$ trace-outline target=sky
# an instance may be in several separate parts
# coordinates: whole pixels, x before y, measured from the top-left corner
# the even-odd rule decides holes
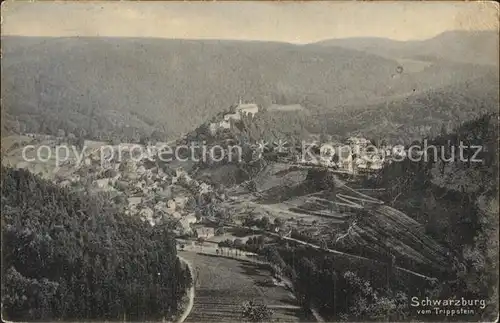
[[[302,2],[298,3],[282,2],[198,2],[194,3],[178,2],[24,2],[2,2],[2,35],[58,37],[71,36],[144,37],[198,39],[229,39],[290,42],[300,44],[335,38],[366,37],[382,37],[397,40],[409,40],[428,39],[448,30],[498,30],[499,6],[494,2]]]

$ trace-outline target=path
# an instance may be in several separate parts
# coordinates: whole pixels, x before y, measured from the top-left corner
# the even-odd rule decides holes
[[[268,231],[262,231],[262,233],[267,235],[272,236],[299,244],[307,246],[330,253],[338,255],[345,256],[350,258],[369,262],[384,265],[388,264],[385,262],[366,257],[344,252],[339,251],[334,249],[326,248],[326,249],[314,244],[297,239],[280,235],[276,233]],[[432,282],[437,282],[437,279],[408,269],[397,266],[395,266],[394,269],[419,277]],[[230,227],[241,228],[252,230],[251,228],[227,223],[225,225]]]
[[[176,322],[179,323],[183,323],[187,317],[188,317],[192,310],[194,303],[195,294],[195,290],[194,283],[193,283],[187,292],[188,302],[183,312],[179,318]],[[191,263],[181,256],[178,256],[179,260],[186,265],[187,268],[190,272],[192,277],[194,278],[194,274],[195,274]]]

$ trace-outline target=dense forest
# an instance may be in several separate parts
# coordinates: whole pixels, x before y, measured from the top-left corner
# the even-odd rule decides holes
[[[293,284],[296,297],[303,306],[316,310],[328,321],[369,321],[373,320],[396,321],[405,320],[410,313],[408,306],[408,295],[419,296],[425,295],[427,289],[432,287],[424,281],[410,281],[409,277],[398,276],[390,265],[384,266],[351,262],[349,259],[325,254],[319,251],[302,246],[294,247],[283,245],[267,247],[260,251],[270,263],[276,275],[290,279]]]
[[[443,126],[442,134],[428,141],[427,146],[437,146],[437,153],[434,157],[434,148],[429,148],[427,162],[423,158],[418,162],[407,159],[385,167],[380,175],[367,181],[366,185],[374,187],[388,188],[381,198],[409,214],[421,223],[425,223],[428,233],[452,249],[459,250],[468,244],[473,244],[479,234],[489,227],[493,227],[494,221],[486,217],[497,197],[498,191],[498,149],[497,145],[498,131],[498,116],[494,114],[487,114],[463,124],[452,133],[447,133]],[[460,160],[459,146],[461,142],[466,147],[475,146],[482,147],[474,158],[482,162],[475,162],[471,159],[477,149],[473,148],[464,149],[463,160]],[[422,140],[421,147],[426,147]]]
[[[264,42],[179,40],[122,38],[55,38],[3,37],[2,75],[2,127],[4,131],[55,134],[61,131],[88,139],[136,142],[150,138],[160,141],[177,138],[238,101],[253,102],[265,108],[273,104],[300,104],[312,116],[306,117],[309,131],[317,132],[317,124],[332,134],[344,135],[349,132],[360,131],[379,132],[381,123],[387,122],[386,130],[394,131],[412,117],[416,119],[409,123],[419,125],[449,120],[470,112],[459,102],[465,102],[476,110],[484,97],[498,102],[498,73],[488,66],[443,61],[424,61],[425,68],[414,70],[403,63],[404,72],[395,77],[401,62],[368,53],[334,46],[326,47],[313,44],[297,46],[292,44]],[[269,125],[278,132],[301,131],[300,127],[287,127],[295,112],[270,114],[268,121],[261,120],[263,126]],[[427,96],[434,98],[437,93],[445,102],[426,100]]]
[[[237,122],[231,130],[236,137],[244,136],[246,140],[253,142],[264,140],[270,143],[281,139],[290,142],[301,141],[311,133],[332,135],[338,139],[351,135],[359,134],[377,141],[384,140],[389,142],[406,144],[416,139],[431,135],[438,135],[444,123],[449,132],[465,120],[492,112],[498,99],[498,74],[490,73],[476,79],[413,94],[384,101],[359,105],[340,106],[334,109],[325,109],[325,104],[320,99],[311,97],[303,98],[290,94],[286,96],[275,93],[271,95],[273,102],[280,104],[301,103],[303,110],[289,112],[268,110],[269,103],[262,101],[259,112],[254,118]],[[169,126],[171,120],[161,124],[154,115],[140,114],[132,111],[128,121],[116,122],[115,118],[117,113],[110,113],[98,106],[90,107],[77,105],[76,111],[56,109],[41,100],[36,111],[19,105],[14,109],[3,109],[2,127],[4,133],[40,133],[71,137],[108,141],[112,143],[123,142],[145,143],[149,141],[166,141],[180,137],[181,133]],[[222,120],[223,112],[235,108],[230,104],[217,106],[205,111],[207,105],[190,108],[196,116],[202,110],[206,118],[196,123],[189,123],[189,128],[184,128],[182,132],[200,135],[197,140],[204,139],[199,126],[207,131],[209,121],[216,122]],[[180,124],[185,122],[185,113],[178,117],[172,116]],[[173,113],[165,109],[164,113]]]
[[[440,285],[439,295],[450,296],[460,290],[462,294],[489,300],[494,305],[498,296],[498,119],[498,114],[486,114],[463,124],[452,132],[448,133],[444,126],[440,135],[429,139],[428,145],[438,147],[437,160],[432,155],[434,150],[429,150],[430,158],[418,162],[407,160],[392,164],[384,168],[380,176],[367,181],[367,186],[387,189],[381,198],[425,225],[426,232],[452,251],[455,260],[454,271],[449,280]],[[459,155],[459,146],[461,142],[464,147],[480,146],[481,150],[474,158],[482,162],[471,161],[477,148],[465,148],[463,154],[463,160]],[[488,308],[493,313],[498,309]]]
[[[175,239],[162,227],[152,227],[138,219],[122,215],[105,197],[80,193],[76,194],[47,182],[24,170],[15,170],[2,167],[1,173],[2,253],[2,307],[4,319],[20,321],[41,320],[45,321],[95,319],[135,321],[169,319],[178,314],[181,305],[179,301],[191,283],[189,271],[184,269],[177,257]]]
[[[281,140],[291,144],[301,145],[302,140],[310,141],[311,135],[327,136],[339,141],[350,135],[360,135],[370,139],[374,143],[407,144],[425,137],[440,136],[443,126],[448,133],[467,120],[479,117],[485,114],[494,113],[498,98],[498,75],[491,73],[471,81],[464,81],[457,84],[416,93],[385,102],[340,107],[331,111],[322,111],[318,107],[322,105],[310,99],[300,101],[302,109],[293,111],[274,111],[262,105],[255,117],[247,116],[238,121],[231,119],[231,129],[222,130],[214,137],[210,135],[209,127],[210,123],[222,120],[225,113],[234,112],[234,105],[215,114],[186,136],[192,140],[205,140],[209,143],[229,138],[235,139],[242,143],[255,143],[262,140],[270,144]],[[283,105],[294,104],[294,100],[284,96],[276,96],[276,102]]]

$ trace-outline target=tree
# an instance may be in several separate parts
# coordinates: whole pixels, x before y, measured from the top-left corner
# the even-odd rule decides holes
[[[328,139],[326,134],[323,130],[320,134],[320,139],[319,137],[320,144],[324,144],[326,143]]]
[[[255,225],[255,215],[253,214],[247,214],[243,220],[243,226],[250,227],[254,225]]]
[[[125,195],[121,194],[113,198],[113,202],[119,205],[125,205],[123,204],[127,203],[127,199]]]
[[[223,226],[219,227],[215,230],[215,235],[218,236],[224,235],[225,231]]]
[[[320,243],[319,244],[320,248],[325,250],[328,249],[328,245],[326,241],[327,240],[321,239]]]
[[[112,178],[118,175],[118,172],[116,170],[112,169],[106,169],[103,174],[103,177],[106,178]]]
[[[270,309],[264,304],[259,304],[254,301],[250,301],[243,304],[242,309],[242,318],[251,322],[267,322],[271,321],[274,312]]]
[[[394,321],[400,321],[405,320],[407,313],[407,295],[402,292],[393,293],[391,290],[387,290],[388,296],[380,295],[378,291],[367,281],[359,277],[353,272],[348,271],[344,273],[343,277],[348,285],[351,294],[350,305],[348,311],[351,320],[356,320],[362,317],[368,317],[379,320]]]
[[[182,267],[177,259],[175,238],[162,226],[151,226],[134,217],[125,216],[110,198],[88,195],[83,192],[71,192],[39,178],[24,170],[14,170],[1,167],[1,214],[6,226],[2,226],[4,277],[2,288],[2,302],[3,318],[14,321],[56,321],[89,320],[98,317],[108,320],[119,320],[125,316],[133,321],[158,320],[178,311],[178,300],[182,298],[190,282],[189,271]],[[168,288],[158,288],[168,282]],[[24,205],[23,210],[19,209],[19,205]]]
[[[83,136],[78,136],[76,140],[75,146],[80,149],[84,149],[83,148],[85,145],[85,140]]]
[[[251,181],[248,181],[247,185],[247,189],[251,192],[252,192],[252,193],[257,191],[257,186],[255,181],[253,180],[249,180]]]
[[[323,190],[334,191],[335,187],[335,175],[326,168],[321,169],[309,169],[306,179],[312,183],[316,188]]]
[[[74,144],[76,140],[76,136],[72,133],[71,132],[67,134],[67,138],[70,144]]]
[[[446,136],[447,132],[447,129],[445,124],[444,121],[441,125],[440,134],[442,136]]]
[[[257,243],[260,245],[264,245],[265,239],[263,235],[261,235],[257,237]]]
[[[242,248],[244,245],[242,240],[240,239],[235,239],[233,243],[234,248]]]
[[[259,227],[263,229],[267,229],[271,223],[269,218],[268,216],[264,216],[260,219],[259,223]]]

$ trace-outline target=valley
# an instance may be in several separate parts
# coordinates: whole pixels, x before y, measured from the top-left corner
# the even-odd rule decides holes
[[[416,321],[491,322],[498,316],[498,162],[499,114],[498,31],[476,21],[479,14],[491,20],[498,7],[480,3],[415,5],[417,15],[404,4],[386,4],[395,11],[362,10],[363,4],[349,12],[347,3],[274,4],[268,3],[144,3],[139,10],[133,2],[99,4],[15,3],[2,6],[2,17],[11,15],[2,33],[1,146],[2,282],[2,319],[18,322],[110,321],[129,322],[412,322]],[[449,316],[447,304],[427,312],[424,303],[464,300],[460,314]],[[470,31],[461,25],[477,23]]]
[[[68,138],[30,135],[6,138],[10,143],[6,150],[3,162],[18,168],[26,168],[73,192],[85,192],[110,200],[128,216],[136,217],[153,226],[170,230],[176,235],[179,255],[194,268],[193,279],[194,292],[193,306],[186,318],[186,322],[227,320],[232,321],[239,317],[244,302],[253,301],[266,304],[273,312],[274,318],[287,321],[306,321],[321,318],[314,306],[298,301],[290,279],[276,272],[275,265],[261,253],[269,247],[285,245],[331,255],[340,261],[331,268],[341,272],[353,266],[360,268],[393,268],[395,276],[417,279],[430,286],[449,270],[450,260],[447,249],[426,235],[422,225],[396,209],[390,207],[369,192],[350,188],[359,185],[362,176],[375,176],[379,170],[375,169],[367,173],[343,170],[333,166],[301,164],[291,161],[274,162],[263,159],[266,165],[247,180],[234,185],[223,186],[205,178],[202,161],[189,167],[181,162],[164,162],[160,160],[162,143],[158,143],[157,155],[115,154],[120,146],[111,146],[103,142],[86,141],[82,156],[63,156],[66,161],[56,168],[55,160],[23,162],[23,145],[31,144],[37,152],[37,147],[69,145]],[[226,167],[222,164],[211,166],[211,174],[218,167]],[[267,285],[271,279],[279,285]]]

